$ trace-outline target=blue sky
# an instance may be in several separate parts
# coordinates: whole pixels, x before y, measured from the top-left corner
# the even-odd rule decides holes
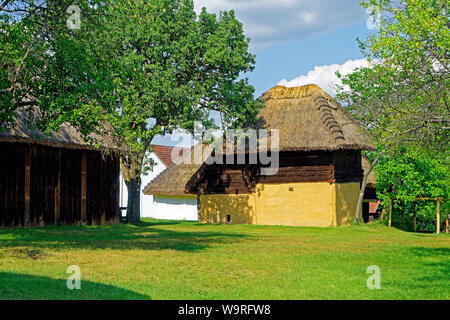
[[[350,72],[355,68],[366,64],[358,46],[356,38],[365,39],[370,30],[367,23],[369,16],[364,8],[359,5],[361,0],[194,0],[197,12],[204,6],[208,12],[218,13],[225,10],[234,10],[238,19],[242,22],[246,35],[252,39],[250,49],[256,56],[257,63],[254,71],[246,75],[256,90],[255,94],[257,98],[267,90],[278,84],[293,86],[314,83],[333,95],[333,85],[338,81],[334,73],[339,70],[343,75]],[[175,144],[168,138],[156,138],[152,143],[169,144]]]
[[[328,66],[334,64],[342,65],[348,61],[358,60],[363,58],[357,43],[356,38],[364,39],[367,35],[368,30],[365,21],[355,25],[338,28],[323,34],[315,35],[303,40],[292,41],[285,43],[271,46],[256,52],[257,58],[257,62],[255,70],[246,76],[255,87],[257,97],[278,83],[283,79],[291,80],[302,75],[306,75],[317,66]],[[327,91],[328,88],[322,88]]]

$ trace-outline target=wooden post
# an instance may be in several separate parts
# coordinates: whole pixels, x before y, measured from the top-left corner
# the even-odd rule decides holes
[[[436,217],[437,215],[437,222],[436,224],[437,234],[440,234],[440,199],[438,199],[437,202]]]
[[[446,219],[445,222],[445,230],[448,235],[449,220],[450,219]]]
[[[82,222],[86,222],[87,218],[86,219],[87,203],[87,195],[86,184],[87,164],[87,155],[84,151],[82,154],[82,162],[81,183],[81,220]]]
[[[389,215],[388,226],[391,227],[392,213],[392,199],[389,199]]]
[[[61,199],[61,150],[59,150],[58,153],[57,175],[57,178],[55,192],[55,224],[59,224],[60,222]]]
[[[417,205],[415,201],[414,203],[414,212],[413,219],[414,231],[415,233],[417,229],[416,226],[416,219],[417,207],[416,209]]]
[[[25,186],[24,191],[25,195],[25,199],[24,222],[24,226],[30,226],[31,222],[30,220],[31,218],[30,202],[31,180],[31,146],[26,149],[25,154]]]
[[[197,191],[197,216],[200,217],[201,213],[201,190],[198,186]]]

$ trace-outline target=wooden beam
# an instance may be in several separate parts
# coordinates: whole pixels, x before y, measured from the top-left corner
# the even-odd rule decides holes
[[[115,172],[114,172],[116,179],[116,202],[115,204],[116,208],[116,212],[113,223],[117,223],[121,217],[121,212],[120,208],[122,204],[121,194],[122,194],[123,189],[121,188],[120,171],[120,167],[118,159],[114,157],[115,168]]]
[[[86,182],[87,168],[87,156],[86,152],[82,152],[82,159],[81,180],[81,220],[84,224],[87,220],[86,214],[87,210],[87,190],[86,186],[87,186]]]
[[[436,228],[437,234],[440,234],[440,200],[437,200],[437,206],[436,213],[437,219]]]
[[[26,149],[25,154],[25,186],[24,190],[25,196],[25,200],[24,221],[24,226],[28,226],[27,227],[31,225],[31,220],[30,222],[31,216],[30,200],[31,182],[31,146]]]
[[[61,209],[61,150],[58,151],[57,170],[57,178],[55,192],[55,224],[59,224],[60,223]]]

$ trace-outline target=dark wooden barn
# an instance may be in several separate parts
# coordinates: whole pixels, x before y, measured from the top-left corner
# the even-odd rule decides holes
[[[44,136],[35,130],[30,130],[21,120],[16,120],[16,124],[13,128],[0,131],[0,226],[5,227],[46,225],[55,224],[77,224],[84,223],[93,225],[111,223],[116,223],[119,218],[119,160],[111,146],[109,154],[103,154],[84,141],[76,130],[68,126],[62,126],[60,131],[48,136]]]

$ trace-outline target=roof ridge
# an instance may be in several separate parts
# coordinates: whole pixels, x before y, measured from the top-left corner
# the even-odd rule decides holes
[[[267,91],[263,93],[262,98],[266,101],[270,99],[302,99],[310,97],[316,94],[320,94],[324,96],[329,97],[329,95],[321,88],[315,84],[309,84],[305,85],[292,87],[288,87],[281,85],[277,85]]]
[[[328,131],[331,133],[335,140],[345,140],[344,134],[342,129],[332,113],[331,109],[337,110],[337,107],[331,106],[328,99],[321,94],[317,94],[314,98],[314,100],[317,105],[317,109],[319,110],[321,119],[323,124],[327,127]]]

